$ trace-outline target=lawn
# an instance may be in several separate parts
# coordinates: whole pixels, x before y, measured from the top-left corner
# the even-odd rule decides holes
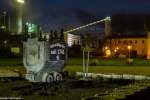
[[[91,64],[96,61],[96,65],[99,66],[150,66],[150,60],[144,59],[132,59],[134,60],[133,63],[134,64],[127,64],[127,59],[120,59],[116,58],[112,59],[101,58],[93,59],[90,58],[90,63],[88,64]],[[23,61],[22,61],[23,59],[22,58],[18,59],[17,58],[13,59],[15,58],[3,59],[1,57],[0,62],[0,66],[7,66],[11,65],[9,66],[20,65],[18,66],[22,65],[23,67]],[[69,58],[67,62],[67,65],[82,65],[82,58]]]
[[[90,64],[92,64],[94,60],[95,62],[96,60],[96,65],[101,66],[150,66],[150,60],[145,59],[141,59],[135,58],[133,60],[133,64],[128,64],[127,62],[127,58],[125,59],[114,58],[112,59],[100,58],[96,58],[98,59],[90,59],[89,65]],[[82,58],[69,58],[67,64],[70,65],[82,65]]]
[[[146,75],[150,76],[150,60],[142,59],[134,59],[134,60],[133,64],[127,64],[126,61],[128,60],[124,59],[103,59],[101,58],[96,60],[99,62],[94,66],[90,65],[89,70],[89,72],[100,73],[107,73],[124,74],[122,73],[127,74],[142,75]],[[22,59],[0,59],[0,68],[3,69],[8,70],[6,69],[10,70],[14,70],[16,69],[21,70],[22,73],[25,73],[25,68],[24,68],[22,63]],[[66,71],[75,72],[82,72],[82,58],[69,58],[66,66],[64,70]],[[89,60],[92,61],[92,59]]]
[[[0,62],[0,66],[10,66],[23,65],[23,59],[19,58],[21,59],[17,58],[10,58],[6,59],[8,58],[2,59],[1,57]]]

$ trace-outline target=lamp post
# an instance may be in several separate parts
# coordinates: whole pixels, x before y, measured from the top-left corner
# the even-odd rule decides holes
[[[127,49],[128,48],[129,60],[130,58],[130,51],[132,47],[131,45],[128,45]]]

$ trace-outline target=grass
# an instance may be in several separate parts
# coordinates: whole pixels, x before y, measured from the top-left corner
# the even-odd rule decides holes
[[[134,64],[127,64],[127,59],[120,59],[116,58],[110,59],[101,58],[97,58],[96,61],[97,62],[96,65],[99,66],[150,66],[150,60],[144,59],[132,59],[134,60],[133,63]],[[7,66],[11,65],[9,66],[19,65],[23,65],[23,61],[21,60],[24,60],[20,58],[20,59],[15,58],[14,60],[14,58],[4,59],[1,58],[0,61],[0,66]],[[67,65],[82,65],[82,58],[69,58],[67,62]],[[96,60],[94,59],[90,59],[90,63],[89,64],[93,63],[91,62],[94,61]]]
[[[0,61],[0,66],[12,66],[19,65],[23,65],[23,60],[20,58],[21,59],[17,58],[12,58],[6,59],[8,58],[4,59],[1,58]]]
[[[96,73],[104,73],[111,74],[109,73],[119,74],[126,74],[141,75],[146,75],[150,76],[150,67],[146,66],[136,66],[132,67],[131,65],[131,67],[127,66],[120,66],[122,67],[114,66],[89,66],[89,72]],[[66,71],[73,72],[82,72],[82,66],[76,65],[70,65],[66,66],[64,70]]]
[[[98,64],[95,66],[90,66],[89,68],[89,72],[98,73],[110,73],[121,74],[125,74],[142,75],[146,75],[150,76],[150,61],[145,59],[134,59],[134,63],[132,64],[128,64],[126,63],[127,59],[105,59],[99,58],[98,60],[97,58]],[[22,63],[22,59],[0,59],[0,69],[10,70],[14,70],[18,69],[19,70],[24,74],[25,72],[25,68],[24,68]],[[66,66],[64,70],[66,71],[75,72],[82,72],[82,58],[69,58]],[[92,59],[89,60],[92,61]]]
[[[127,58],[125,59],[120,59],[116,58],[110,59],[100,58],[98,58],[96,59],[97,63],[96,65],[101,66],[150,66],[150,60],[145,59],[141,59],[135,58],[133,60],[133,64],[128,64],[127,62]],[[70,65],[82,65],[82,58],[69,58],[67,64]],[[90,59],[90,63],[88,64],[91,64],[94,59]]]

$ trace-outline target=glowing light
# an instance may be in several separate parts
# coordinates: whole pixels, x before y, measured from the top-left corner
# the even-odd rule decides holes
[[[108,16],[105,18],[105,22],[106,20],[110,21],[111,20],[110,16]]]
[[[1,29],[5,29],[6,27],[5,26],[1,26]]]
[[[18,47],[12,47],[11,50],[12,53],[19,54],[20,52],[20,48]]]
[[[129,60],[130,58],[130,51],[132,48],[133,47],[129,45],[127,46],[128,50]]]
[[[32,24],[28,22],[26,24],[28,27],[28,32],[33,33],[37,33],[38,29],[38,26],[34,24]]]
[[[103,49],[107,50],[109,48],[107,46]]]
[[[75,43],[73,42],[77,43],[79,41],[80,43],[80,36],[78,35],[68,34],[67,38],[67,42],[68,46],[71,46]]]
[[[114,52],[117,52],[119,48],[120,47],[116,47],[114,50]]]
[[[119,48],[120,47],[116,47],[117,51]]]
[[[106,50],[106,55],[107,57],[111,55],[111,51],[110,50]]]
[[[18,3],[24,4],[26,2],[23,0],[17,0]]]
[[[5,39],[4,44],[7,44],[7,41]]]
[[[128,45],[127,49],[128,47],[128,50],[132,49],[132,46]]]

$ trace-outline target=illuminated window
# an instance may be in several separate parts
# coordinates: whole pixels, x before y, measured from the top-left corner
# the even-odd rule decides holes
[[[71,34],[68,34],[68,38],[67,36],[68,40],[67,38],[68,46],[72,46],[75,42],[75,44],[79,41],[80,43],[80,36]]]
[[[15,54],[19,54],[20,52],[20,48],[18,47],[11,47],[11,52]]]

